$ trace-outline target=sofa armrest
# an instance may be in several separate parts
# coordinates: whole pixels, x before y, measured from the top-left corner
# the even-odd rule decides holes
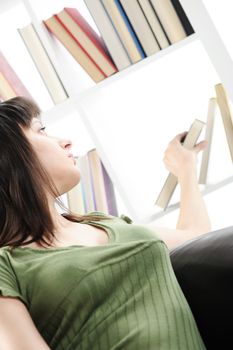
[[[233,309],[233,226],[205,234],[197,238],[183,244],[170,252],[171,261],[178,281],[190,306],[207,349],[228,349],[230,344],[230,348],[233,348],[232,339]]]

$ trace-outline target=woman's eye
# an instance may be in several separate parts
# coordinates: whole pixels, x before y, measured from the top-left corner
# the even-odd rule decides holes
[[[45,126],[41,128],[40,127],[40,131],[45,131],[46,127]]]

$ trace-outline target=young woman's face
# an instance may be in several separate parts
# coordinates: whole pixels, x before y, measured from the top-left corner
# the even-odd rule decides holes
[[[51,177],[58,189],[60,194],[61,195],[67,192],[72,189],[75,185],[79,183],[80,179],[80,173],[76,165],[71,151],[72,143],[70,140],[57,138],[49,135],[43,130],[43,126],[41,122],[38,118],[33,118],[31,122],[31,128],[24,130],[24,132],[36,153],[42,165]]]

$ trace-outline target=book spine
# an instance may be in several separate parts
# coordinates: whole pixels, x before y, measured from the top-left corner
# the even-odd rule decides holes
[[[144,14],[145,18],[146,18],[157,41],[161,49],[163,49],[169,46],[170,45],[169,41],[157,16],[154,9],[151,4],[149,0],[138,0],[138,2]]]
[[[233,163],[233,124],[231,108],[228,99],[226,92],[222,84],[218,84],[214,86],[216,87],[215,88],[217,99],[218,104],[220,109],[222,120],[224,125],[225,131],[226,136],[232,161]]]
[[[87,212],[95,210],[92,187],[91,180],[91,176],[89,164],[87,155],[85,155],[83,156],[78,158],[78,162],[77,165],[79,168],[79,169],[81,176],[83,187],[85,202],[85,207]]]
[[[88,23],[75,8],[64,8],[64,9],[67,13],[73,20],[76,24],[82,30],[99,52],[100,53],[111,68],[112,73],[118,72],[116,67],[109,56],[106,52],[105,45],[101,37],[99,37],[95,31],[93,29]]]
[[[182,6],[178,0],[171,0],[172,3],[181,21],[186,33],[188,36],[194,33],[194,30],[184,10]]]
[[[141,46],[125,13],[119,1],[113,0],[111,3],[107,0],[101,0],[115,28],[132,62],[135,63],[146,57],[144,52]]]
[[[29,26],[17,29],[26,46],[43,80],[48,91],[53,99],[54,103],[58,103],[66,99],[68,95],[62,83],[43,46],[39,37],[32,24],[28,25]]]
[[[142,10],[137,1],[133,2],[131,2],[127,0],[120,0],[120,4],[121,4],[134,30],[146,55],[149,56],[159,51],[161,49],[160,48],[147,21]]]
[[[104,184],[105,188],[106,196],[108,207],[108,213],[115,216],[118,216],[118,213],[116,200],[114,188],[113,184],[110,177],[107,172],[107,171],[104,166],[101,160],[101,165],[102,169]]]
[[[119,12],[123,19],[132,38],[136,46],[138,51],[141,56],[141,58],[145,58],[146,56],[146,55],[140,42],[129,20],[127,15],[124,10],[120,2],[120,0],[114,0],[115,3],[119,11]]]
[[[70,53],[74,58],[82,67],[92,79],[96,82],[102,81],[105,77],[93,62],[77,43],[73,39],[58,20],[57,20],[55,16],[53,16],[43,21],[48,30],[56,36],[56,37],[64,46]]]
[[[182,24],[171,2],[171,0],[151,0],[151,2],[158,16],[169,39],[171,43],[174,43],[179,41],[183,39],[187,36]]]
[[[103,176],[102,172],[100,159],[96,150],[92,150],[94,151],[88,152],[88,157],[91,171],[91,175],[93,183],[93,187],[95,195],[96,206],[97,206],[96,210],[99,210],[108,213],[108,208],[105,189],[103,180]]]
[[[113,60],[119,70],[125,69],[127,67],[131,65],[131,61],[127,53],[113,24],[112,23],[110,18],[101,1],[97,0],[84,0],[92,17],[98,29]]]
[[[106,79],[107,75],[106,74],[101,68],[95,61],[91,56],[89,53],[80,42],[71,32],[65,25],[61,20],[58,15],[55,14],[54,16],[56,19],[60,24],[66,31],[75,42],[82,50],[85,54],[92,62]]]

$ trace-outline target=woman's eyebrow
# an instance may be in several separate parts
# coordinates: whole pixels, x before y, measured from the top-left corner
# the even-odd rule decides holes
[[[32,125],[36,123],[38,123],[42,124],[43,123],[39,120],[34,120],[32,123]]]

